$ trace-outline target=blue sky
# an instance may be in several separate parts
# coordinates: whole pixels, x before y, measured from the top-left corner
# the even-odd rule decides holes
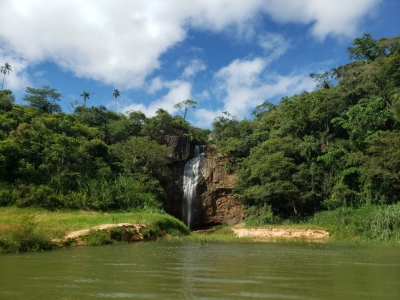
[[[26,86],[38,88],[48,84],[63,94],[61,104],[65,112],[73,112],[73,103],[82,102],[80,95],[84,90],[91,93],[87,106],[103,105],[114,111],[113,89],[118,88],[121,96],[117,99],[117,112],[140,110],[151,117],[158,108],[166,109],[173,115],[180,113],[173,107],[176,103],[188,99],[198,102],[197,108],[189,112],[187,119],[194,125],[201,127],[209,127],[213,119],[225,110],[239,119],[251,117],[251,111],[266,100],[276,103],[284,96],[288,96],[315,89],[315,84],[309,77],[310,73],[323,72],[348,62],[347,48],[357,36],[369,31],[375,39],[400,35],[400,0],[177,0],[9,0],[0,2],[0,66],[8,62],[12,67],[12,73],[6,77],[5,88],[11,89],[21,104]]]

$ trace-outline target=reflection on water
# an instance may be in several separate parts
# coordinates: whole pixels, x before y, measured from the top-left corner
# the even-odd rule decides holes
[[[195,244],[149,242],[113,246],[91,247],[80,247],[48,252],[0,255],[0,299],[190,299],[398,299],[400,294],[400,246],[350,246],[328,245],[295,245],[259,243],[217,243],[199,247]]]

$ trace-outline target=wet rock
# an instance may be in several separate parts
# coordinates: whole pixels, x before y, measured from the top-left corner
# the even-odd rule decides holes
[[[206,152],[206,156],[201,163],[201,170],[203,177],[198,186],[197,198],[194,204],[196,212],[196,217],[193,221],[193,228],[221,224],[227,224],[231,225],[236,224],[242,221],[245,214],[245,210],[242,204],[232,194],[232,185],[237,181],[237,176],[226,171],[225,167],[227,160],[216,151],[215,148],[208,146]],[[183,173],[185,162],[175,162],[169,165],[174,175],[174,180],[167,186],[167,198],[164,204],[164,209],[170,214],[182,220],[183,196]]]

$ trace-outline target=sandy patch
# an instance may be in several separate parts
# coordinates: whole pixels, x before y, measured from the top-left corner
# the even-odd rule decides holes
[[[143,240],[143,237],[141,233],[143,228],[147,227],[146,226],[142,224],[120,223],[116,223],[118,224],[105,224],[87,229],[75,231],[69,233],[61,239],[55,239],[51,241],[56,242],[64,242],[70,240],[79,239],[85,236],[89,235],[90,231],[96,230],[99,231],[106,231],[109,229],[114,228],[133,229],[137,234],[135,239],[138,240]]]
[[[232,229],[237,237],[248,237],[256,239],[295,239],[318,240],[329,239],[329,232],[325,230],[317,229],[288,228],[232,228]]]

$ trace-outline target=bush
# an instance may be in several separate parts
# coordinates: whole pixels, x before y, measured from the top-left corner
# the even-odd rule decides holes
[[[269,224],[277,224],[281,222],[280,218],[274,215],[272,211],[271,206],[265,204],[265,205],[261,207],[257,207],[253,206],[248,208],[247,211],[249,215],[246,219],[245,221],[247,226],[254,227],[261,226]]]

